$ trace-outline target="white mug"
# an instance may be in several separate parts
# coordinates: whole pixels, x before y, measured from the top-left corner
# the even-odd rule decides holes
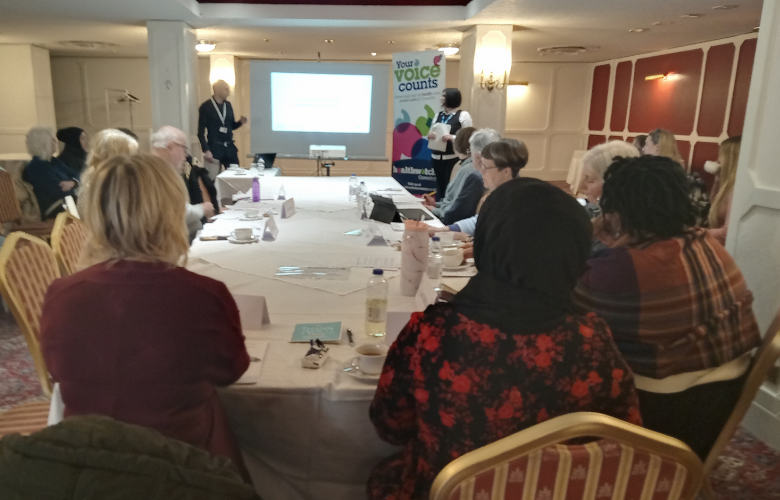
[[[246,209],[245,214],[246,218],[255,218],[259,217],[260,211],[257,209]]]
[[[236,240],[243,241],[251,240],[253,236],[253,232],[252,228],[236,228],[232,233],[232,235]]]
[[[461,265],[463,261],[464,254],[463,249],[459,248],[447,248],[442,250],[442,257],[443,265],[450,268],[457,267]]]
[[[372,375],[381,373],[388,351],[388,346],[380,344],[362,344],[354,348],[358,355],[358,367],[363,373]]]
[[[233,170],[238,170],[240,168],[238,164],[230,164],[230,169]]]

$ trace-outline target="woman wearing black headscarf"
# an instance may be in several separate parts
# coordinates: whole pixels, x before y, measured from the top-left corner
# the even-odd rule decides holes
[[[637,398],[631,372],[615,346],[606,323],[593,314],[576,315],[571,295],[590,252],[592,227],[585,212],[571,196],[541,180],[522,178],[503,183],[485,202],[476,226],[474,253],[478,273],[451,303],[429,306],[425,312],[414,314],[389,351],[369,414],[382,440],[405,447],[401,454],[386,459],[375,468],[368,485],[370,499],[398,499],[426,499],[435,476],[452,459],[554,416],[579,411],[596,411],[640,424]]]
[[[62,152],[58,155],[58,159],[65,163],[70,169],[80,174],[86,166],[88,142],[86,133],[83,129],[76,127],[69,127],[58,130],[56,135],[57,139],[65,144]]]

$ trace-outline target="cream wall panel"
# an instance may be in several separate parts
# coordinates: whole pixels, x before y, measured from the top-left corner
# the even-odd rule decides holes
[[[548,138],[545,134],[537,133],[531,133],[517,134],[508,132],[504,135],[509,138],[513,138],[524,142],[529,151],[529,160],[527,165],[520,172],[525,176],[529,176],[542,178],[547,162],[547,148]]]
[[[527,89],[519,88],[512,88],[507,101],[507,132],[520,130],[527,131],[542,131],[547,129],[550,123],[551,102],[553,89],[553,78],[554,66],[546,64],[528,64],[516,63],[512,69],[511,81],[529,81]]]
[[[48,50],[37,47],[31,47],[31,58],[33,71],[37,121],[38,125],[56,127],[55,107],[54,104],[50,59]]]
[[[572,157],[573,151],[584,149],[586,144],[584,136],[580,133],[555,133],[550,136],[548,144],[548,159],[545,170],[545,175],[552,175],[555,180],[565,180],[568,173]]]
[[[0,50],[0,67],[6,69],[5,77],[0,79],[0,95],[4,96],[0,101],[0,129],[11,127],[28,129],[36,124],[37,116],[35,109],[35,96],[33,90],[35,85],[31,60],[31,45],[1,45]],[[10,153],[10,151],[3,151],[3,153]]]
[[[554,79],[551,126],[557,131],[574,131],[581,133],[587,125],[589,98],[590,80],[592,76],[592,66],[584,64],[561,64],[554,68]],[[570,157],[566,159],[568,165]]]
[[[91,125],[86,112],[87,107],[84,97],[85,82],[83,78],[82,66],[77,59],[53,57],[51,62],[54,97],[56,114],[59,118],[58,127],[64,123],[73,124],[93,133],[95,127]]]

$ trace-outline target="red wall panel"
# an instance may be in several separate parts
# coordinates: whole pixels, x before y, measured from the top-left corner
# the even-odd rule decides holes
[[[602,143],[606,142],[606,140],[605,136],[601,135],[589,135],[588,140],[587,149],[590,149],[595,146]]]
[[[704,169],[704,163],[707,161],[717,161],[718,157],[719,146],[718,143],[696,142],[694,149],[693,158],[691,164],[691,171],[697,171],[706,184],[708,191],[712,189],[712,186],[715,180],[715,175],[707,173]]]
[[[589,130],[602,130],[604,126],[608,98],[610,74],[611,69],[609,64],[595,66],[593,77],[593,81],[589,121]]]
[[[689,158],[691,145],[689,141],[684,141],[678,140],[677,143],[678,149],[680,152],[686,166],[688,165]]]
[[[625,127],[628,108],[631,80],[632,64],[629,60],[617,64],[616,71],[610,127],[610,130],[617,132],[622,132]]]
[[[744,41],[740,49],[731,108],[731,110],[727,132],[729,136],[733,136],[742,134],[751,77],[756,48],[757,39],[749,39]]]
[[[646,58],[638,59],[635,67],[628,129],[632,132],[645,133],[656,128],[663,128],[680,135],[687,135],[693,132],[703,56],[703,49],[697,49]],[[675,73],[668,81],[660,80],[645,81],[647,75]]]
[[[726,108],[731,77],[735,47],[733,43],[712,46],[708,52],[702,94],[701,104],[697,129],[699,136],[719,137],[722,132],[726,113]]]

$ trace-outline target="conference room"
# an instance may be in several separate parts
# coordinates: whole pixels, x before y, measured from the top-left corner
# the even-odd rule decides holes
[[[42,495],[38,477],[52,477],[53,491],[79,484],[70,498],[92,498],[89,483],[138,498],[162,490],[203,498],[596,498],[772,498],[780,492],[778,329],[780,274],[777,270],[778,142],[770,136],[776,124],[780,15],[777,0],[642,2],[637,1],[557,2],[497,0],[355,1],[89,0],[78,2],[0,0],[0,63],[12,69],[0,83],[0,402],[0,494]],[[664,268],[653,251],[663,247],[678,260]],[[47,455],[34,446],[55,441],[64,453]],[[97,457],[76,463],[86,447]],[[607,263],[626,265],[607,277]],[[135,467],[121,461],[136,454]]]

